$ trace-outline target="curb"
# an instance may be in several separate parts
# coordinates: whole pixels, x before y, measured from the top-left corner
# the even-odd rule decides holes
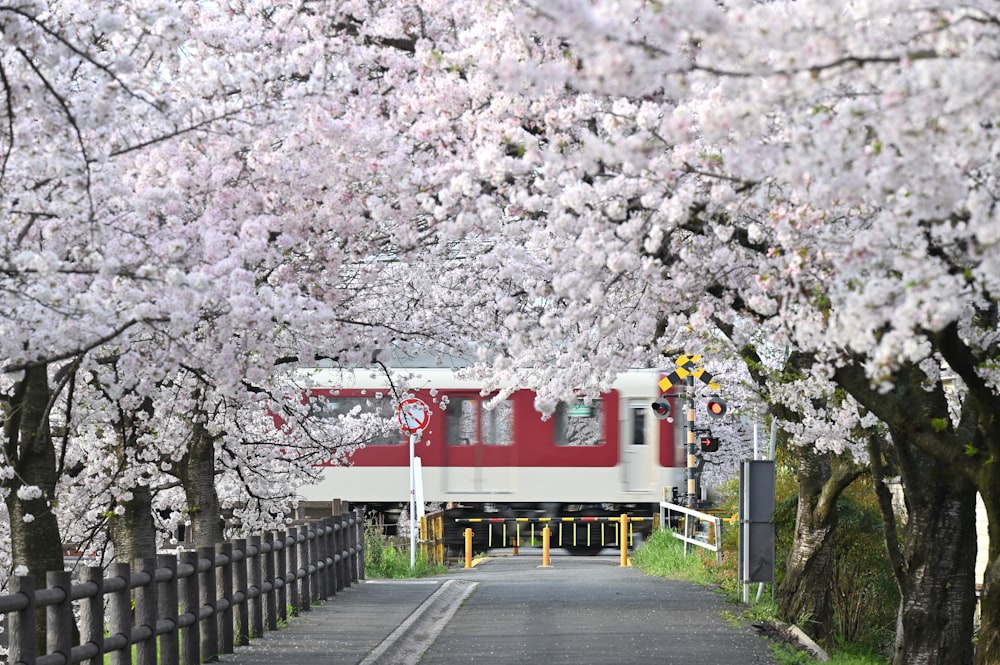
[[[359,665],[416,665],[424,652],[434,641],[460,606],[479,583],[457,580],[448,580],[419,606],[416,610],[363,660]]]

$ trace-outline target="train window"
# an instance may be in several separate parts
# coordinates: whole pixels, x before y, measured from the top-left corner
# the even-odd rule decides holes
[[[449,445],[472,445],[477,439],[479,400],[474,398],[454,397],[449,397],[448,405],[445,411],[446,427],[446,440]]]
[[[359,417],[374,413],[375,417],[372,421],[373,434],[364,440],[365,445],[395,445],[401,443],[401,438],[397,431],[391,425],[395,423],[394,410],[390,400],[367,397],[347,397],[339,396],[313,396],[309,402],[310,415],[317,418],[332,419],[350,415],[354,409],[358,409],[355,415]],[[378,426],[385,423],[391,423],[388,430],[378,431]]]
[[[511,400],[506,400],[497,404],[490,410],[483,409],[481,413],[482,427],[482,441],[484,445],[501,446],[510,446],[513,439],[512,433],[513,427],[513,408]]]
[[[645,405],[640,408],[632,407],[632,445],[646,445],[645,428],[645,421],[647,408]]]
[[[554,424],[554,438],[557,446],[596,446],[604,444],[604,415],[601,400],[594,400],[586,410],[578,404],[569,405],[563,402],[559,403],[553,416]]]
[[[513,436],[513,406],[509,400],[499,403],[492,409],[487,410],[484,405],[485,401],[475,397],[458,397],[450,396],[445,413],[446,440],[449,445],[472,445],[478,443],[493,446],[508,446],[512,444]]]

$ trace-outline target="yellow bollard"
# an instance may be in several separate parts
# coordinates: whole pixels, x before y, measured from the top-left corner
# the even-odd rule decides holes
[[[547,525],[543,530],[542,534],[543,538],[543,558],[542,567],[550,567],[550,546],[551,530]]]
[[[621,567],[626,567],[629,565],[627,551],[628,537],[627,539],[628,529],[628,522],[629,518],[627,514],[621,514],[620,519],[620,534],[619,539],[621,547],[620,564]]]
[[[465,543],[465,568],[472,568],[472,549],[473,531],[470,526],[464,531]]]

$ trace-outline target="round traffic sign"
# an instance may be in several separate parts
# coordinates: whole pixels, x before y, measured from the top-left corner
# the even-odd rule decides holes
[[[430,419],[430,407],[423,401],[417,398],[406,398],[400,402],[397,408],[397,417],[403,431],[410,434],[424,430],[428,426]]]

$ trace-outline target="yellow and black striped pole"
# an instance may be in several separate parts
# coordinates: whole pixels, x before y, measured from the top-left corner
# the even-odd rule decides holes
[[[692,508],[697,507],[697,472],[695,418],[695,401],[694,378],[693,374],[688,374],[685,379],[687,402],[686,422],[687,450],[687,495],[686,499],[687,507]]]

